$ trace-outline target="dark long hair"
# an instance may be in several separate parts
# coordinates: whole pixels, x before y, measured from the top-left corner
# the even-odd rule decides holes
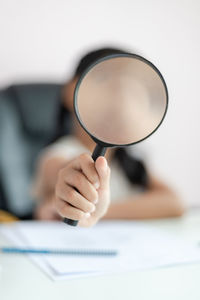
[[[135,184],[145,188],[148,186],[148,178],[146,168],[143,161],[138,159],[132,155],[127,152],[126,148],[120,147],[116,149],[114,157],[118,162],[129,181],[133,184]],[[75,70],[73,77],[80,77],[87,68],[97,60],[111,54],[118,54],[122,53],[127,52],[120,49],[112,48],[100,48],[102,49],[95,50],[88,53],[83,57],[79,61]],[[70,112],[65,108],[63,104],[59,100],[59,104],[57,116],[57,124],[56,131],[51,141],[52,142],[56,141],[59,138],[65,135],[70,133]],[[68,121],[68,125],[66,128],[66,121]]]

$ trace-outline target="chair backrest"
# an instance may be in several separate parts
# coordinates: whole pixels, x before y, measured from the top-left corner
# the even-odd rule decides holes
[[[0,91],[0,182],[0,207],[5,208],[18,216],[22,216],[31,212],[33,204],[30,193],[32,177],[34,170],[35,163],[40,152],[54,133],[56,125],[62,85],[56,84],[25,84],[23,85],[14,85]],[[66,125],[66,134],[67,132],[67,123]]]

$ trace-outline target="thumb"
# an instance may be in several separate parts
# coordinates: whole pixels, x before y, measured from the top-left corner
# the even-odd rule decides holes
[[[100,187],[101,189],[108,188],[109,184],[110,176],[110,169],[107,163],[107,161],[105,157],[99,156],[101,157],[98,157],[95,163],[95,167],[99,176],[100,182]]]

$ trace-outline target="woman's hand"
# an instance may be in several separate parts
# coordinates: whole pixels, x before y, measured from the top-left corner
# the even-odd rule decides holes
[[[54,204],[57,211],[61,216],[69,219],[78,220],[81,226],[93,226],[98,220],[104,216],[107,211],[110,201],[110,190],[109,186],[110,176],[110,170],[104,157],[99,157],[95,163],[89,154],[83,154],[68,163],[67,166],[59,171],[55,192],[55,197]]]

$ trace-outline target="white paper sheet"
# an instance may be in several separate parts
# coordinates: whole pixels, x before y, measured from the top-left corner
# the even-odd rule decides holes
[[[67,248],[90,249],[117,249],[120,253],[115,257],[90,257],[86,256],[82,257],[72,256],[51,256],[47,255],[43,256],[35,256],[31,255],[32,259],[53,279],[72,278],[91,275],[102,274],[106,272],[116,272],[146,269],[185,263],[200,261],[200,250],[196,247],[183,240],[167,234],[157,229],[153,226],[149,226],[141,222],[137,222],[115,221],[116,222],[107,221],[103,222],[92,228],[73,228],[59,222],[20,222],[6,231],[2,229],[7,236],[10,235],[10,239],[16,244],[16,238],[21,241],[21,245],[37,248],[50,248],[63,249]],[[12,236],[13,230],[15,237],[15,242]]]

